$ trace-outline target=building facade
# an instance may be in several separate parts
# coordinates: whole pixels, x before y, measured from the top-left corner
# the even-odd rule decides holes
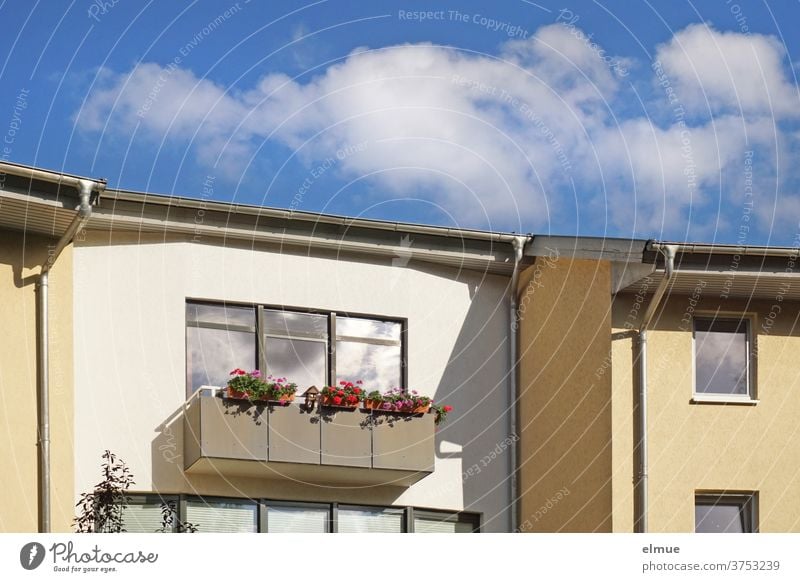
[[[8,493],[0,503],[2,531],[72,531],[76,502],[99,481],[101,457],[107,449],[125,461],[134,479],[125,516],[127,531],[159,530],[165,502],[173,511],[172,532],[192,523],[201,531],[587,532],[796,531],[800,528],[796,417],[798,374],[793,355],[800,294],[794,281],[798,249],[663,244],[650,241],[514,235],[364,220],[214,202],[213,190],[196,200],[106,189],[105,182],[4,163],[0,205],[2,319],[6,344],[0,355],[1,414],[7,437],[0,451],[0,484]],[[399,414],[325,406],[313,389],[357,380],[368,390],[412,389],[454,409],[438,427],[433,413]],[[295,400],[285,405],[249,402],[224,391],[232,370],[259,370],[298,384]]]
[[[56,482],[64,486],[63,516],[50,518],[53,531],[69,531],[74,503],[100,480],[101,456],[106,449],[123,459],[135,478],[125,524],[127,531],[156,531],[161,520],[161,502],[174,502],[178,520],[194,523],[203,531],[508,531],[512,528],[510,411],[512,407],[507,305],[514,262],[510,236],[346,219],[185,199],[103,190],[55,263],[69,292],[61,305],[50,295],[50,320],[58,312],[69,340],[49,349],[50,424],[57,399],[68,394],[70,407],[59,419],[71,433],[52,434],[49,474],[51,500]],[[436,427],[434,414],[400,415],[308,405],[303,395],[308,387],[320,388],[344,381],[362,381],[365,390],[412,389],[454,409],[447,422]],[[286,407],[221,398],[232,369],[261,370],[298,384],[297,399]],[[28,444],[36,443],[36,358],[16,363],[32,375],[30,386],[18,395],[34,409],[13,421],[26,425]],[[8,167],[27,180],[27,196],[58,180],[58,175],[25,177],[26,168]],[[32,500],[29,521],[8,521],[7,530],[36,530],[36,503]],[[64,456],[64,475],[56,474],[57,445],[70,448]],[[44,467],[30,473],[27,488],[36,492]],[[15,453],[36,468],[35,449]],[[40,330],[30,320],[23,330],[33,340]],[[65,205],[76,205],[77,190],[61,196]],[[24,224],[17,225],[16,240],[25,245]],[[55,370],[54,352],[69,361]],[[15,514],[19,508],[10,502],[2,513]],[[491,470],[479,465],[491,458]]]
[[[520,295],[532,306],[522,315],[521,330],[521,529],[526,531],[671,532],[792,532],[800,530],[798,462],[800,434],[795,430],[800,372],[793,352],[800,345],[798,263],[798,247],[779,248],[660,244],[644,241],[553,239],[535,240],[539,256],[520,278]]]

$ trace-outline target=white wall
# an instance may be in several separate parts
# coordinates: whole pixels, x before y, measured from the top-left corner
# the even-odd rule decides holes
[[[75,417],[76,495],[98,482],[100,454],[110,448],[128,463],[136,479],[136,490],[169,493],[232,494],[278,498],[409,505],[456,510],[466,508],[483,513],[486,531],[509,530],[508,448],[487,463],[484,458],[508,437],[508,359],[506,293],[508,278],[422,264],[392,266],[392,260],[356,260],[332,255],[313,257],[279,250],[257,250],[188,243],[136,240],[109,246],[107,233],[91,233],[75,250]],[[409,319],[409,387],[435,397],[456,390],[446,401],[456,407],[447,424],[437,431],[437,456],[435,472],[407,490],[334,490],[245,478],[185,477],[181,471],[182,436],[180,423],[173,422],[185,397],[185,302],[187,297],[348,311]],[[470,476],[462,481],[462,474],[475,464]]]

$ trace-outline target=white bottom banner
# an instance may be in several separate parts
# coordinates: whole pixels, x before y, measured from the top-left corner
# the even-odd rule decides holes
[[[196,576],[199,581],[219,578],[225,582],[240,576],[256,574],[266,580],[289,576],[296,580],[319,579],[330,581],[377,578],[382,582],[445,577],[449,580],[491,580],[511,576],[526,580],[735,580],[800,581],[799,534],[674,534],[652,535],[622,534],[497,534],[462,535],[344,534],[340,535],[218,534],[161,535],[157,534],[0,534],[0,573],[3,580],[162,580],[172,577]]]

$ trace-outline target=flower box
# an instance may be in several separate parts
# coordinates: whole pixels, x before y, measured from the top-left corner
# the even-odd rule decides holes
[[[382,393],[378,391],[369,392],[365,397],[364,408],[371,411],[391,414],[408,415],[425,414],[431,412],[435,413],[435,424],[440,424],[445,420],[447,413],[451,411],[453,407],[435,404],[430,397],[421,395],[415,389],[409,392],[398,387]]]
[[[359,386],[362,382],[360,380],[355,383],[347,381],[340,381],[338,386],[327,386],[323,388],[320,394],[322,406],[349,409],[356,409],[363,400],[364,396],[364,390]]]
[[[355,409],[359,406],[359,402],[352,403],[348,403],[344,401],[337,403],[335,402],[334,397],[324,396],[321,399],[321,405],[326,407],[348,409]]]
[[[430,412],[431,408],[430,404],[416,406],[412,408],[404,406],[398,406],[390,402],[386,402],[379,400],[369,399],[364,401],[364,409],[371,410],[377,412],[400,414],[422,414]]]
[[[295,399],[296,384],[288,382],[286,378],[275,378],[271,375],[264,378],[259,370],[254,370],[250,372],[237,368],[230,373],[230,378],[226,387],[226,397],[230,399],[245,400],[253,402],[266,402],[283,405],[287,405]]]
[[[295,394],[290,394],[286,395],[283,395],[277,398],[271,397],[267,401],[268,403],[273,404],[288,406],[292,402],[293,402],[295,398]]]
[[[225,397],[229,399],[244,400],[249,400],[249,396],[247,392],[240,391],[232,388],[228,387],[225,392]]]
[[[242,400],[247,400],[253,402],[264,402],[272,404],[287,405],[295,400],[295,394],[276,396],[271,395],[251,397],[249,393],[236,390],[227,387],[225,397],[229,399]]]

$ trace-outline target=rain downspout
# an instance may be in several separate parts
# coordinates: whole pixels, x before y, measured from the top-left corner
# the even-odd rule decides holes
[[[510,389],[509,432],[511,437],[510,452],[511,463],[510,480],[511,510],[511,532],[517,532],[519,521],[519,498],[518,473],[520,462],[517,444],[518,418],[519,378],[518,363],[518,323],[519,317],[518,311],[517,290],[520,264],[528,238],[524,236],[517,236],[511,240],[514,253],[514,262],[510,286],[509,303],[510,349],[509,347],[511,376]]]
[[[638,382],[639,394],[637,423],[638,427],[638,441],[639,459],[636,483],[638,496],[638,514],[634,522],[639,532],[648,533],[648,459],[647,436],[647,337],[648,327],[660,304],[674,272],[674,261],[676,249],[674,245],[651,244],[651,249],[663,253],[665,257],[665,272],[651,300],[640,324],[638,332]]]
[[[51,532],[51,509],[50,494],[51,486],[50,453],[49,390],[49,332],[48,321],[49,317],[48,302],[49,271],[65,247],[71,243],[76,233],[84,227],[92,212],[92,194],[94,190],[102,191],[106,184],[77,178],[75,185],[79,191],[80,202],[77,215],[54,247],[48,247],[48,258],[42,266],[36,285],[37,293],[37,400],[38,404],[37,417],[37,441],[39,460],[40,533],[47,533]]]

